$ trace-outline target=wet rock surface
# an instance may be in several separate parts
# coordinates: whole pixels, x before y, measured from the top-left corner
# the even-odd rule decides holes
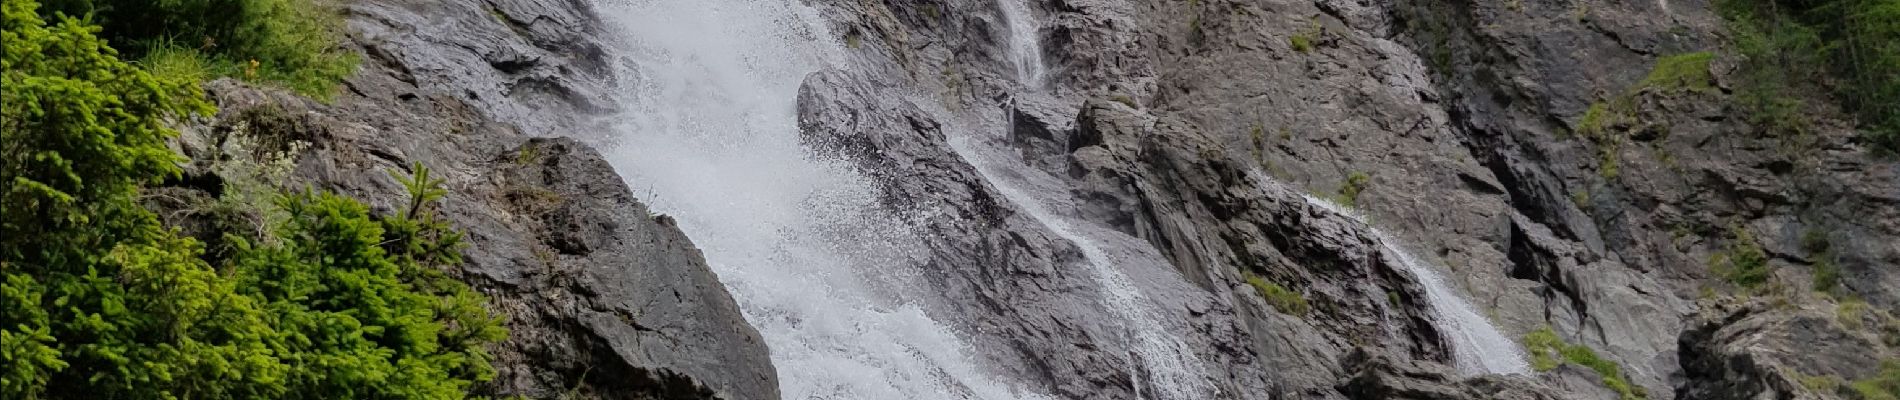
[[[1736,345],[1699,321],[1711,299],[1773,298],[1777,309],[1830,309],[1863,298],[1875,309],[1892,309],[1900,231],[1894,229],[1900,165],[1860,147],[1841,117],[1822,115],[1810,137],[1767,137],[1748,125],[1729,92],[1736,61],[1724,54],[1722,22],[1705,2],[1349,2],[1032,0],[1050,76],[1048,82],[1012,83],[997,11],[985,2],[933,1],[912,7],[870,2],[827,4],[836,27],[864,43],[856,53],[874,67],[865,73],[921,91],[980,132],[1002,132],[1023,163],[1060,177],[1083,218],[1145,242],[1168,258],[1183,282],[1231,307],[1247,329],[1246,349],[1223,363],[1267,363],[1274,393],[1330,398],[1359,395],[1332,386],[1356,379],[1344,360],[1356,345],[1402,362],[1446,362],[1445,345],[1415,304],[1417,286],[1381,264],[1380,255],[1342,219],[1299,209],[1303,193],[1336,199],[1352,191],[1349,205],[1433,264],[1447,266],[1455,284],[1513,338],[1544,327],[1615,362],[1649,398],[1754,396],[1712,391],[1713,382],[1792,382],[1794,372],[1857,379],[1873,371],[1812,368],[1812,364],[1862,365],[1900,355],[1882,346],[1849,357],[1811,341],[1784,340],[1761,343],[1774,354],[1815,356],[1793,368],[1719,368],[1705,361]],[[1713,92],[1639,86],[1659,58],[1700,51],[1717,52],[1709,70]],[[1777,285],[1765,293],[1722,281],[1712,262],[1746,241],[1765,248]],[[1536,379],[1489,383],[1570,398],[1615,397],[1590,370],[1561,363]],[[1275,312],[1241,283],[1251,273],[1294,287],[1325,310],[1298,319]],[[1587,108],[1611,101],[1629,101],[1635,110],[1609,124],[1606,138],[1578,133]],[[1815,313],[1808,324],[1764,323],[1744,330],[1767,335],[1830,336],[1807,332],[1827,319]],[[1841,290],[1825,296],[1806,290],[1821,264],[1839,267]],[[1431,390],[1424,398],[1489,398],[1460,389]],[[1454,389],[1462,376],[1420,377]],[[1256,184],[1256,173],[1280,184]]]
[[[1101,0],[1028,0],[1049,76],[1029,83],[1015,77],[1001,5],[982,0],[812,2],[850,50],[847,69],[814,73],[800,90],[799,125],[814,154],[848,160],[879,184],[884,207],[913,212],[938,311],[952,315],[987,365],[1033,392],[1061,398],[1161,398],[1151,357],[1133,353],[1127,321],[1114,320],[1087,246],[1165,265],[1121,267],[1204,374],[1191,398],[1617,399],[1593,370],[1568,363],[1528,376],[1471,377],[1452,372],[1450,351],[1417,283],[1372,236],[1381,229],[1445,272],[1470,301],[1513,338],[1544,327],[1615,362],[1653,399],[1838,398],[1843,391],[1812,388],[1804,378],[1862,379],[1895,358],[1900,328],[1889,311],[1900,302],[1900,163],[1868,153],[1841,116],[1821,112],[1810,135],[1776,138],[1748,125],[1731,92],[1736,61],[1722,53],[1722,23],[1704,2]],[[779,389],[765,346],[690,242],[665,216],[653,215],[583,141],[529,137],[599,138],[593,119],[611,111],[613,57],[590,5],[576,0],[498,0],[472,3],[360,0],[347,5],[352,45],[364,53],[363,69],[332,105],[224,81],[208,89],[225,113],[180,139],[179,149],[196,160],[186,184],[162,190],[180,199],[208,199],[219,178],[203,164],[238,123],[277,139],[309,143],[295,157],[292,182],[353,195],[387,213],[403,192],[384,172],[421,161],[450,179],[445,211],[469,236],[468,264],[455,273],[489,295],[515,334],[495,350],[500,377],[486,391],[534,397],[772,399]],[[1641,87],[1658,57],[1714,50],[1709,91]],[[1776,283],[1763,291],[1723,282],[1711,263],[1742,245],[1760,246]],[[1628,101],[1632,109],[1585,135],[1586,110],[1608,101]],[[1304,300],[1298,310],[1262,296],[1249,280],[1275,283]],[[1823,265],[1842,275],[1828,296],[1806,290]],[[1339,199],[1370,223],[1314,205],[1307,196]],[[1021,191],[1061,194],[1047,204],[1026,204]],[[1022,171],[985,170],[994,163],[1021,164]],[[187,234],[209,230],[175,220]]]

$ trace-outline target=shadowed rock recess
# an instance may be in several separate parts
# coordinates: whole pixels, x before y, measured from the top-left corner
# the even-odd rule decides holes
[[[1737,101],[1741,66],[1725,22],[1708,1],[1466,0],[781,0],[805,15],[769,19],[838,45],[796,92],[796,134],[809,158],[839,163],[873,187],[876,202],[917,238],[894,262],[915,264],[914,285],[866,290],[895,293],[961,341],[953,350],[894,347],[885,355],[941,364],[946,350],[995,378],[971,383],[964,372],[904,376],[784,362],[759,314],[723,283],[679,222],[648,208],[599,151],[639,132],[616,126],[623,91],[647,82],[622,30],[586,0],[345,0],[350,43],[365,61],[330,104],[221,79],[206,89],[223,112],[188,128],[176,146],[194,161],[185,182],[203,182],[230,131],[261,127],[310,144],[294,155],[291,182],[349,194],[387,213],[404,197],[403,187],[383,172],[422,162],[448,179],[444,213],[468,235],[467,264],[453,274],[485,293],[512,333],[493,350],[498,376],[481,394],[566,399],[749,399],[865,397],[839,382],[783,382],[787,370],[834,372],[839,381],[933,382],[945,398],[1176,399],[1881,399],[1867,391],[1900,371],[1900,164],[1855,139],[1852,118],[1821,105],[1800,137],[1762,134]],[[1704,53],[1687,75],[1691,85],[1657,85],[1652,77],[1663,60]],[[782,323],[841,331],[891,328],[800,320]],[[1766,284],[1737,284],[1737,269],[1765,270]]]

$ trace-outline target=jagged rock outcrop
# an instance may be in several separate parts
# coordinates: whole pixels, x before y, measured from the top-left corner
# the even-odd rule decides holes
[[[285,187],[311,187],[359,198],[379,213],[391,213],[407,194],[390,174],[419,161],[447,181],[442,211],[454,227],[466,233],[465,263],[452,273],[490,298],[490,308],[506,318],[511,335],[492,350],[498,378],[481,389],[487,395],[538,398],[655,399],[778,399],[777,375],[764,344],[690,240],[666,216],[654,214],[642,204],[596,150],[576,140],[535,138],[531,136],[596,137],[585,130],[587,119],[611,107],[605,100],[611,77],[592,7],[584,2],[519,0],[455,3],[391,0],[348,3],[349,45],[365,55],[362,67],[333,102],[325,103],[222,79],[206,87],[221,113],[191,126],[177,144],[193,161],[180,185],[159,190],[204,202],[221,194],[222,164],[239,136],[258,153],[286,163]]]
[[[1126,353],[1134,344],[1125,330],[1130,321],[1104,320],[1096,316],[1113,315],[1098,283],[1081,248],[1043,220],[1027,215],[1023,206],[997,188],[949,142],[943,122],[877,81],[835,70],[809,76],[800,93],[800,125],[806,142],[823,154],[851,159],[880,183],[888,206],[932,211],[930,218],[916,222],[929,251],[926,270],[937,272],[930,281],[946,298],[940,308],[971,324],[976,348],[999,349],[981,356],[999,365],[1002,375],[1023,378],[1040,391],[1062,398],[1114,399],[1157,396],[1150,392],[1136,393],[1143,383],[1169,378],[1139,367],[1166,355]],[[1231,309],[1188,287],[1171,287],[1167,290],[1149,292],[1166,309],[1191,310],[1191,318],[1164,322],[1171,331],[1187,333],[1187,345],[1201,360],[1216,359],[1218,363],[1184,366],[1197,374],[1223,372],[1233,375],[1205,383],[1213,389],[1200,395],[1245,396],[1264,392],[1266,375],[1250,354],[1238,352],[1240,335]]]
[[[862,45],[855,52],[871,75],[919,89],[978,132],[1003,131],[1025,164],[1065,178],[1087,218],[1151,243],[1199,290],[1250,299],[1235,283],[1236,266],[1301,285],[1321,284],[1308,295],[1349,303],[1344,312],[1314,318],[1323,334],[1256,329],[1252,354],[1269,363],[1301,360],[1269,370],[1313,389],[1343,378],[1340,337],[1369,337],[1367,328],[1345,329],[1356,316],[1417,314],[1364,299],[1382,289],[1412,295],[1402,276],[1331,276],[1325,253],[1284,254],[1327,241],[1329,236],[1256,234],[1240,200],[1253,170],[1306,192],[1331,197],[1354,185],[1354,207],[1434,263],[1449,266],[1455,281],[1513,337],[1548,325],[1564,340],[1589,347],[1615,361],[1651,399],[1701,391],[1711,382],[1785,380],[1792,375],[1720,368],[1690,374],[1724,338],[1697,332],[1698,297],[1747,295],[1711,272],[1711,259],[1733,250],[1744,230],[1764,249],[1786,301],[1798,307],[1835,307],[1836,300],[1802,293],[1818,264],[1840,266],[1842,292],[1891,309],[1900,247],[1900,163],[1872,156],[1837,115],[1819,114],[1811,137],[1768,137],[1749,126],[1729,93],[1737,60],[1723,53],[1723,24],[1707,3],[1521,2],[1360,2],[1060,0],[1028,2],[1044,22],[1039,31],[1051,76],[1042,86],[1013,83],[996,8],[990,2],[940,0],[901,5],[879,2],[842,2],[824,5],[838,30]],[[1659,57],[1714,50],[1707,91],[1641,85]],[[1405,357],[1443,360],[1443,346],[1414,320],[1376,346]],[[1595,373],[1561,364],[1544,383],[1570,393],[1588,393]],[[1587,109],[1614,100],[1634,104],[1628,112],[1584,134]],[[1265,325],[1285,317],[1258,307],[1235,307],[1248,324]],[[1800,352],[1814,343],[1784,340],[1768,346],[1779,352]],[[1312,230],[1313,221],[1276,222],[1275,229]],[[1101,131],[1128,131],[1120,144],[1108,143]],[[1793,324],[1767,324],[1754,330],[1785,333]],[[1900,357],[1888,348],[1871,348],[1876,360]],[[1275,341],[1308,355],[1267,351]],[[1868,370],[1803,372],[1866,376]],[[1327,284],[1369,288],[1355,292],[1324,288]]]
[[[1339,385],[1339,390],[1352,400],[1457,400],[1476,399],[1499,400],[1538,400],[1614,398],[1584,394],[1558,392],[1527,382],[1524,377],[1508,376],[1490,376],[1467,380],[1461,380],[1442,372],[1442,368],[1415,362],[1405,362],[1357,352],[1346,357],[1350,379]]]

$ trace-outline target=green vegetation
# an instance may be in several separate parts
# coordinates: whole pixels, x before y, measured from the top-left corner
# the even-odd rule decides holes
[[[1302,53],[1309,53],[1314,50],[1317,41],[1324,33],[1324,29],[1317,20],[1309,21],[1308,27],[1296,33],[1289,37],[1289,43],[1293,50]]]
[[[1267,281],[1263,278],[1255,275],[1248,274],[1246,280],[1272,306],[1281,313],[1297,316],[1302,316],[1311,310],[1307,300],[1298,292],[1287,289],[1275,283]]]
[[[1848,392],[1854,398],[1861,400],[1900,400],[1900,359],[1891,359],[1883,362],[1879,371],[1874,375],[1848,384]]]
[[[1526,349],[1530,354],[1533,369],[1541,372],[1553,370],[1565,362],[1589,368],[1600,375],[1605,386],[1619,393],[1623,400],[1638,400],[1647,398],[1645,389],[1629,384],[1618,363],[1601,357],[1588,347],[1583,345],[1574,345],[1566,343],[1548,326],[1529,333],[1523,338]]]
[[[165,121],[213,112],[197,88],[199,75],[188,57],[145,64],[157,74],[126,62],[86,22],[59,14],[46,19],[32,0],[9,0],[0,9],[0,208],[0,304],[0,399],[177,399],[463,398],[471,387],[494,376],[485,347],[506,335],[499,320],[484,307],[484,298],[442,272],[460,261],[461,237],[435,211],[443,183],[418,165],[401,180],[410,190],[410,202],[395,216],[372,216],[363,204],[331,194],[308,191],[249,197],[246,193],[282,183],[230,183],[214,207],[262,225],[260,229],[223,229],[212,253],[197,239],[181,236],[138,202],[143,187],[179,176],[179,158],[164,143],[176,134]],[[293,146],[268,146],[267,152],[297,151]],[[220,164],[216,169],[244,168],[247,164]],[[264,171],[232,176],[269,177]]]
[[[1716,274],[1729,282],[1746,289],[1760,288],[1771,280],[1773,274],[1765,251],[1753,235],[1744,228],[1738,225],[1731,229],[1733,237],[1728,249],[1711,257],[1711,268]]]
[[[1706,92],[1714,90],[1714,80],[1710,68],[1710,63],[1715,55],[1710,52],[1694,52],[1663,57],[1659,59],[1649,75],[1638,84],[1638,88],[1652,88],[1677,91],[1684,90]]]
[[[1799,2],[1768,0],[1718,0],[1717,7],[1727,20],[1738,53],[1745,58],[1739,81],[1738,94],[1744,105],[1752,110],[1752,122],[1772,134],[1803,133],[1807,124],[1803,116],[1808,108],[1802,98],[1820,93],[1805,93],[1807,87],[1823,87],[1842,107],[1858,116],[1870,143],[1889,152],[1900,149],[1900,75],[1892,72],[1900,70],[1900,0],[1830,0]]]
[[[1863,326],[1863,322],[1867,317],[1870,312],[1869,304],[1863,301],[1855,300],[1846,300],[1839,302],[1836,308],[1836,315],[1837,319],[1844,326],[1850,329],[1858,329]]]
[[[1363,172],[1359,171],[1350,172],[1338,191],[1336,200],[1343,205],[1352,206],[1357,204],[1357,200],[1359,196],[1367,187],[1370,183],[1370,176]]]
[[[1803,232],[1801,239],[1802,248],[1815,260],[1812,266],[1811,288],[1815,291],[1839,296],[1841,271],[1835,263],[1831,243],[1825,231],[1818,228],[1811,228]]]
[[[327,99],[342,79],[350,75],[358,62],[355,54],[340,47],[342,38],[340,13],[313,0],[47,0],[40,12],[45,19],[60,14],[84,18],[104,28],[98,34],[128,59],[136,59],[159,75],[188,71],[201,77],[224,76],[278,84],[319,99]]]
[[[1715,91],[1714,79],[1709,66],[1715,55],[1709,52],[1695,52],[1661,57],[1646,78],[1637,84],[1608,99],[1592,103],[1578,119],[1574,132],[1595,144],[1599,159],[1598,174],[1605,179],[1616,179],[1620,174],[1620,154],[1625,139],[1617,129],[1639,123],[1637,97],[1646,91],[1711,93]],[[1666,163],[1674,163],[1667,158],[1667,153],[1660,153]],[[1668,127],[1651,127],[1666,131]]]
[[[1574,205],[1583,210],[1590,210],[1593,206],[1591,194],[1587,189],[1580,189],[1571,191],[1570,198]]]

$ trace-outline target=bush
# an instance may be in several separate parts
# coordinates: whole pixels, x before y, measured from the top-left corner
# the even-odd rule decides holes
[[[1601,357],[1586,345],[1572,345],[1565,342],[1549,327],[1545,327],[1528,333],[1524,339],[1525,348],[1530,355],[1533,369],[1540,372],[1550,371],[1567,362],[1588,368],[1599,374],[1605,386],[1619,393],[1623,400],[1639,400],[1647,397],[1644,389],[1629,384],[1626,376],[1622,374],[1619,364]]]
[[[280,84],[309,96],[324,99],[330,97],[338,83],[352,73],[357,62],[356,56],[340,47],[342,22],[336,11],[309,0],[50,0],[42,14],[61,13],[74,16],[87,16],[104,27],[103,36],[115,47],[125,50],[128,57],[149,65],[173,63],[183,58],[195,58],[207,74]]]
[[[1740,287],[1751,289],[1758,288],[1772,279],[1772,271],[1765,251],[1752,235],[1744,228],[1738,225],[1732,228],[1733,238],[1727,250],[1712,257],[1711,269],[1724,279]]]
[[[31,0],[11,0],[0,4],[0,101],[0,212],[0,331],[0,399],[77,398],[148,399],[460,398],[475,384],[494,376],[483,347],[506,334],[478,295],[440,270],[459,261],[460,236],[437,218],[432,204],[443,192],[422,167],[408,180],[412,202],[400,215],[376,218],[356,201],[314,191],[281,196],[274,203],[247,205],[281,209],[285,216],[257,246],[226,231],[236,250],[214,268],[197,240],[180,237],[135,201],[141,187],[178,174],[176,157],[163,142],[175,133],[165,127],[164,119],[211,111],[194,84],[178,77],[160,78],[122,61],[93,33],[99,30],[63,15],[48,25]]]
[[[1685,90],[1706,92],[1714,90],[1714,81],[1710,68],[1710,63],[1715,55],[1710,52],[1695,52],[1663,57],[1659,59],[1649,75],[1640,83],[1638,87],[1668,90]]]
[[[1302,316],[1311,310],[1307,300],[1299,293],[1285,288],[1275,283],[1269,282],[1258,276],[1249,274],[1246,279],[1266,301],[1281,313],[1297,316]]]
[[[1875,375],[1855,381],[1848,385],[1851,397],[1861,400],[1900,400],[1900,360],[1888,360],[1883,362],[1881,368]]]
[[[1716,5],[1727,20],[1738,51],[1746,60],[1742,68],[1740,94],[1745,104],[1755,110],[1756,122],[1769,129],[1782,130],[1805,125],[1800,117],[1804,108],[1795,89],[1804,86],[1826,86],[1843,107],[1859,116],[1869,142],[1886,151],[1900,150],[1900,75],[1892,72],[1900,70],[1900,0],[1825,0],[1801,2],[1766,0],[1721,0]]]
[[[1366,189],[1370,182],[1370,176],[1364,172],[1358,171],[1354,171],[1349,174],[1339,190],[1337,199],[1342,205],[1352,206],[1357,204],[1357,200],[1360,194]]]

